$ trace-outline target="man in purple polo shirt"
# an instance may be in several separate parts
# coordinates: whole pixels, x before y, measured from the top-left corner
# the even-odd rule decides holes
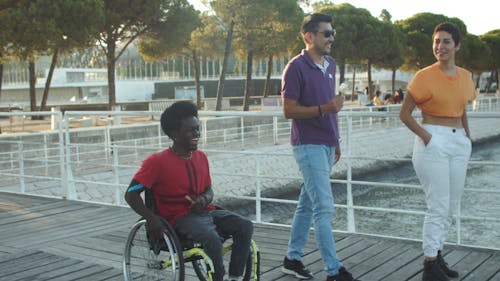
[[[313,14],[307,16],[304,20],[301,31],[306,48],[289,62],[283,73],[281,94],[283,98],[284,114],[286,118],[292,119],[291,140],[294,156],[302,174],[304,181],[302,185],[298,204],[294,215],[288,249],[282,270],[284,273],[294,275],[300,279],[310,279],[314,277],[301,261],[303,251],[308,239],[310,226],[313,221],[315,238],[323,260],[325,270],[328,276],[326,281],[348,281],[355,280],[352,276],[342,265],[337,257],[331,222],[334,214],[334,204],[330,178],[331,168],[340,158],[339,134],[338,129],[337,114],[343,106],[344,97],[335,95],[335,82],[336,64],[334,59],[329,56],[336,32],[332,27],[332,16],[321,14]]]

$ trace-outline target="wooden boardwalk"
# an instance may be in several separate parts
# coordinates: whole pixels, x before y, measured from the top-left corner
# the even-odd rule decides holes
[[[4,193],[0,193],[0,281],[26,280],[122,280],[122,252],[129,229],[138,216],[128,208],[101,205]],[[335,234],[338,252],[344,264],[354,275],[364,281],[387,280],[421,280],[422,253],[420,243],[358,235]],[[449,264],[459,271],[461,277],[453,280],[469,280],[473,281],[500,280],[500,251],[451,246],[446,249],[445,256]],[[260,247],[262,261],[261,268],[263,281],[278,280],[285,281],[298,279],[281,274],[280,269],[289,234],[289,228],[261,225],[256,225],[254,237]],[[320,255],[314,243],[314,239],[310,239],[304,262],[315,274],[315,280],[325,280]],[[196,280],[193,276],[186,280]]]

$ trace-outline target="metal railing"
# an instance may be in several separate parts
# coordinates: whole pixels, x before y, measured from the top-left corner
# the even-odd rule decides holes
[[[0,191],[39,195],[119,205],[123,205],[123,193],[143,159],[152,153],[165,148],[171,143],[161,132],[158,122],[154,120],[161,112],[67,112],[63,115],[59,113],[4,113],[0,115],[15,116],[43,115],[53,117],[58,130],[50,132],[8,135],[0,135],[0,173],[3,179]],[[414,135],[400,123],[398,115],[399,106],[388,106],[385,111],[378,111],[373,106],[347,109],[338,114],[342,140],[341,145],[343,153],[342,160],[333,168],[332,185],[335,190],[337,213],[334,225],[336,230],[354,233],[364,233],[418,240],[417,235],[407,233],[419,231],[424,212],[423,193],[412,172],[406,174],[408,181],[402,181],[396,175],[386,181],[377,179],[378,175],[409,166]],[[202,111],[200,115],[203,130],[200,146],[208,155],[216,194],[224,194],[217,199],[229,205],[234,204],[244,208],[249,216],[259,223],[286,224],[290,222],[296,202],[296,194],[301,178],[288,144],[289,140],[290,122],[282,117],[282,112],[214,112]],[[457,214],[452,243],[500,249],[500,245],[491,242],[489,237],[482,240],[470,235],[471,224],[493,228],[500,225],[499,213],[467,211]],[[500,103],[498,98],[489,98],[469,107],[470,125],[473,137],[477,141],[500,136]],[[135,117],[154,116],[149,121],[138,124],[124,124],[112,126],[70,129],[70,120],[83,116],[105,116],[124,120],[131,115]],[[377,197],[379,192],[392,199],[404,195],[418,201],[417,206],[394,205],[370,204],[372,197]],[[500,197],[500,186],[472,187],[467,183],[463,200],[481,193],[488,199]],[[499,161],[471,159],[469,169],[487,169],[498,170]],[[390,231],[401,231],[395,234],[382,231],[376,225],[383,222]],[[490,205],[481,207],[495,211],[497,203],[486,200]],[[403,228],[409,229],[405,234]]]

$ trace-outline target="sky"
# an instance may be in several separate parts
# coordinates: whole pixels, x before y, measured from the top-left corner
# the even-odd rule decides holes
[[[455,17],[460,19],[466,24],[468,32],[475,35],[481,35],[491,30],[500,29],[500,17],[498,17],[498,3],[494,4],[495,0],[454,1],[438,0],[402,0],[398,1],[390,0],[351,0],[347,1],[331,1],[336,4],[343,3],[348,3],[358,8],[366,8],[373,16],[378,17],[382,9],[386,9],[391,15],[393,21],[408,18],[415,14],[423,12],[428,12],[436,14],[442,14],[448,17]],[[208,9],[201,3],[201,0],[187,0],[200,10],[204,10]]]

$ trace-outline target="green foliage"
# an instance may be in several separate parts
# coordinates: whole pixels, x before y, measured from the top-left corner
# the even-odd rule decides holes
[[[486,44],[492,52],[491,70],[492,69],[499,69],[500,67],[500,29],[496,29],[498,30],[493,30],[483,35],[479,36],[480,40]]]
[[[492,63],[493,61],[491,49],[489,47],[484,41],[480,40],[478,36],[470,34],[467,34],[463,39],[464,42],[466,42],[465,47],[461,47],[460,51],[462,55],[463,61],[462,66],[470,70],[475,73],[479,74],[485,71],[490,70],[494,68]]]
[[[374,64],[380,67],[384,68],[393,69],[398,69],[404,62],[405,48],[405,41],[406,39],[402,31],[396,26],[391,23],[386,22],[382,22],[380,27],[381,29],[381,36],[379,39],[380,43],[382,46],[382,51],[379,56],[374,58]]]
[[[52,49],[56,48],[70,50],[77,47],[87,47],[93,40],[91,39],[97,35],[98,27],[102,22],[102,2],[99,0],[82,0],[78,1],[66,0],[38,0],[36,1],[17,1],[17,5],[12,5],[2,11],[0,15],[0,20],[4,29],[1,34],[3,38],[2,42],[9,42],[9,49],[18,57],[23,60],[42,54],[47,54]]]
[[[117,60],[123,53],[129,44],[139,37],[151,31],[155,26],[159,26],[167,21],[172,13],[177,7],[187,5],[186,0],[101,0],[104,1],[104,23],[101,27],[98,40],[107,58],[108,72],[109,105],[110,110],[116,103],[115,70],[115,64]]]
[[[299,34],[300,26],[303,16],[303,12],[295,0],[259,0],[246,7],[246,11],[237,14],[240,19],[235,27],[235,52],[244,60],[247,51],[253,51],[256,58],[267,58],[272,55],[277,55],[286,53],[289,40]]]
[[[189,44],[192,32],[201,26],[201,21],[199,17],[199,12],[195,10],[193,6],[186,3],[185,4],[174,7],[169,11],[168,16],[164,21],[158,23],[151,27],[150,31],[146,33],[141,38],[138,45],[138,50],[146,61],[160,60],[169,57],[173,57],[178,55],[184,53],[191,48]]]
[[[219,19],[212,15],[204,14],[201,17],[202,25],[191,33],[190,48],[198,50],[199,55],[206,57],[213,58],[217,58],[222,57],[224,52],[225,42],[225,30]]]
[[[314,12],[328,14],[333,17],[333,25],[337,32],[337,35],[332,50],[332,55],[341,63],[359,63],[367,58],[367,51],[372,49],[372,45],[376,42],[378,34],[376,27],[377,21],[366,9],[358,8],[346,3],[341,4],[324,6]]]
[[[443,15],[439,15],[430,13],[419,13],[405,20],[394,23],[400,26],[402,31],[407,35],[407,51],[404,68],[407,69],[416,70],[434,63],[435,59],[432,50],[432,42],[433,32],[436,25],[443,22],[448,21],[457,25],[462,35],[467,34],[465,24],[460,20],[456,18],[449,18]],[[457,55],[457,60],[461,59],[460,51]]]

